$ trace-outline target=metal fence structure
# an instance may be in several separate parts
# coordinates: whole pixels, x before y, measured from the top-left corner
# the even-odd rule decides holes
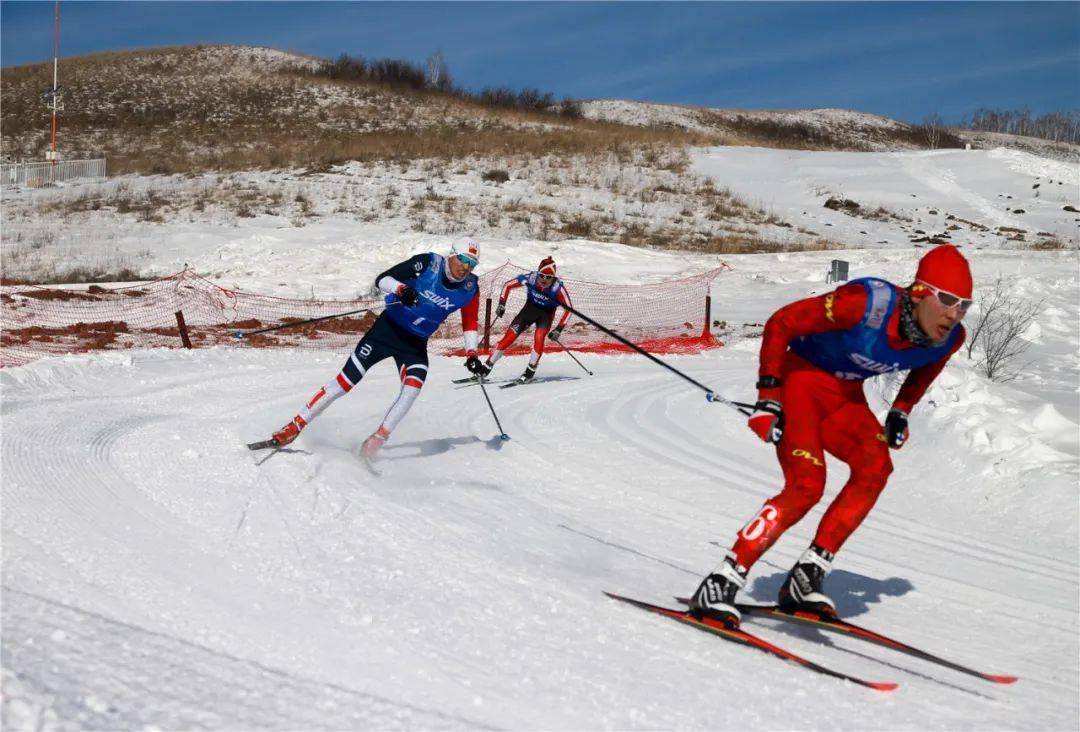
[[[0,185],[7,187],[26,187],[33,188],[54,185],[58,183],[81,181],[98,181],[106,179],[106,158],[99,159],[21,162],[10,162],[0,163]]]

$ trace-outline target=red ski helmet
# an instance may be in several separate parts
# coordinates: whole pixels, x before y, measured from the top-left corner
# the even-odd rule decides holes
[[[968,262],[955,246],[948,244],[942,244],[929,251],[920,259],[916,275],[916,286],[920,282],[964,299],[971,299],[973,289],[973,280]]]
[[[556,274],[556,265],[554,260],[552,257],[548,256],[541,261],[537,271],[540,275],[553,276]]]

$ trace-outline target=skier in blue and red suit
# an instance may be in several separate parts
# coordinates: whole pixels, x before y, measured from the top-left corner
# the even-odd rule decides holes
[[[279,447],[290,444],[311,421],[334,401],[353,389],[372,366],[389,357],[395,361],[401,383],[399,394],[388,410],[380,425],[363,443],[360,454],[367,459],[374,458],[393,430],[408,412],[418,396],[427,376],[428,366],[427,342],[429,338],[454,311],[460,310],[466,356],[466,369],[475,374],[485,369],[477,355],[479,295],[478,278],[471,272],[479,263],[478,244],[468,236],[454,241],[450,254],[446,256],[431,252],[416,255],[379,274],[375,284],[385,295],[386,307],[360,341],[339,373],[316,392],[313,396],[286,425],[272,435],[273,442]]]
[[[524,383],[532,380],[544,351],[546,337],[558,343],[565,324],[571,313],[568,307],[572,305],[568,291],[561,279],[556,276],[556,263],[552,257],[544,257],[536,271],[520,275],[506,282],[501,292],[496,311],[497,318],[505,314],[506,304],[512,290],[523,286],[527,288],[526,302],[512,320],[507,330],[485,362],[483,375],[487,375],[521,333],[531,325],[535,325],[534,340],[527,367],[518,381]],[[563,312],[556,327],[552,329],[556,309],[563,306]]]
[[[774,443],[785,480],[782,491],[769,499],[742,529],[719,567],[702,581],[690,602],[691,612],[737,626],[741,618],[734,597],[745,586],[748,570],[786,530],[798,522],[822,498],[826,477],[825,452],[848,464],[850,477],[821,520],[812,543],[792,569],[779,593],[780,610],[836,615],[835,606],[821,587],[837,552],[870,512],[893,469],[888,449],[900,449],[908,438],[908,415],[962,343],[966,334],[960,322],[971,303],[973,284],[968,262],[952,244],[935,247],[920,260],[914,283],[904,289],[878,278],[857,279],[824,295],[794,302],[775,312],[766,323],[760,355],[759,396],[748,425],[764,441]],[[901,370],[909,370],[882,427],[869,408],[863,390],[864,379]]]

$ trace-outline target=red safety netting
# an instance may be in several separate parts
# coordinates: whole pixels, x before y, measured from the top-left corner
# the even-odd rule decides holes
[[[46,356],[95,351],[185,346],[177,314],[181,315],[192,348],[220,345],[253,348],[311,348],[340,351],[351,349],[383,309],[383,300],[320,300],[283,298],[227,289],[187,270],[168,277],[135,286],[116,288],[95,286],[44,287],[27,285],[0,285],[0,366],[22,365]],[[724,267],[688,278],[650,285],[613,285],[581,281],[566,281],[574,307],[646,349],[659,353],[694,352],[720,345],[709,332],[705,306],[710,284]],[[601,352],[626,351],[626,347],[571,315],[562,341],[569,348]],[[528,270],[507,263],[481,276],[481,339],[504,281]],[[462,346],[460,317],[454,314],[430,340],[434,352],[459,353]],[[367,312],[236,339],[237,332],[367,308]],[[509,317],[523,304],[525,295],[521,287],[512,293],[508,306]],[[510,318],[490,324],[490,343],[496,342]],[[531,346],[531,336],[525,335],[510,352],[527,351]]]

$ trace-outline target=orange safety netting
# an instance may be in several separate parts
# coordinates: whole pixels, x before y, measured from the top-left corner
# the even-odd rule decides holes
[[[283,298],[227,289],[187,270],[158,280],[123,288],[0,285],[0,366],[22,365],[43,357],[92,351],[184,346],[177,314],[181,313],[192,348],[220,345],[254,348],[311,348],[340,351],[350,350],[384,308],[383,300],[322,300]],[[706,301],[710,284],[724,267],[691,277],[652,285],[614,285],[582,281],[565,280],[575,308],[646,349],[658,353],[694,352],[720,345],[710,334],[706,316]],[[571,315],[561,341],[570,349],[603,352],[624,352],[627,347]],[[508,263],[480,276],[482,340],[504,282],[527,270]],[[432,352],[461,353],[461,317],[454,315],[431,337]],[[237,338],[237,332],[362,309],[368,312]],[[490,343],[495,342],[525,298],[523,287],[512,292],[505,319],[490,324]],[[517,342],[511,353],[529,351],[531,338],[526,336]],[[561,349],[552,342],[549,350]]]

